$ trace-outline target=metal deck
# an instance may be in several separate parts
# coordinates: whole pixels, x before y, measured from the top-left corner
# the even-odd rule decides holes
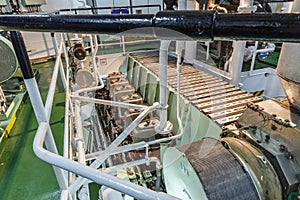
[[[220,125],[225,125],[236,121],[240,115],[244,112],[246,104],[250,102],[257,103],[263,99],[254,96],[228,83],[195,68],[189,64],[183,64],[180,77],[181,79],[181,88],[179,93],[197,107],[202,112],[208,116]],[[131,53],[130,56],[144,67],[154,74],[159,78],[159,51],[151,51],[149,52],[145,52]],[[176,59],[172,57],[169,57],[168,68],[168,86],[176,91],[177,89],[177,76]]]

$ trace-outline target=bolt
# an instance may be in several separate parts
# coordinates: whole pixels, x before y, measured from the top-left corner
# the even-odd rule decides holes
[[[285,145],[281,144],[280,143],[280,148],[278,149],[282,152],[285,152],[287,148],[286,147]]]
[[[288,151],[286,155],[287,157],[287,158],[291,160],[292,159],[294,158],[292,154],[289,152]]]
[[[277,130],[277,127],[273,124],[272,123],[271,128],[273,131]]]
[[[265,135],[265,142],[269,142],[270,138],[270,135]]]

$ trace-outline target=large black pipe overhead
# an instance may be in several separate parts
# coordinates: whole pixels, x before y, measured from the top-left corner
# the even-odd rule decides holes
[[[40,14],[24,15],[0,15],[0,29],[5,30],[16,30],[46,32],[61,32],[84,33],[101,33],[146,36],[154,36],[161,39],[204,40],[259,40],[272,41],[277,40],[289,42],[300,42],[300,14],[219,14],[215,11],[162,11],[154,15],[150,14],[130,15],[44,15]]]
[[[27,52],[25,44],[22,36],[20,32],[12,31],[10,32],[11,38],[11,39],[16,55],[19,62],[20,66],[24,79],[30,79],[34,77],[34,75],[30,62]]]

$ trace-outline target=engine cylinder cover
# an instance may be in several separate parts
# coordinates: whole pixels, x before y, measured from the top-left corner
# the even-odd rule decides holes
[[[255,187],[249,176],[245,171],[236,157],[218,140],[211,138],[206,138],[199,141],[177,147],[171,147],[166,150],[163,157],[163,170],[167,192],[181,199],[199,199],[222,200],[226,199],[237,200],[243,199],[252,200],[257,200],[259,197]]]

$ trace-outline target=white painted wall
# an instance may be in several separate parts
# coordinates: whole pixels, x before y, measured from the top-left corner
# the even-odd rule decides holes
[[[98,0],[96,1],[97,7],[125,7],[123,8],[129,7],[130,3],[130,1],[128,0]],[[161,5],[161,8],[163,8],[163,0],[132,0],[132,4],[133,6],[142,5],[152,5],[157,4]],[[154,13],[158,12],[159,11],[158,8],[134,8],[133,10],[133,14],[136,14],[137,10],[141,10],[143,14]],[[110,14],[110,10],[101,10],[103,11],[98,11],[99,14]]]
[[[52,39],[51,41],[50,33],[42,33],[22,32],[23,35],[30,59],[35,59],[55,55],[53,48]],[[85,0],[60,0],[62,1],[54,0],[46,0],[47,4],[40,8],[44,11],[56,10],[63,9],[83,7],[86,7]],[[124,8],[129,7],[130,4],[130,0],[97,0],[97,6],[100,7],[124,6]],[[132,5],[150,5],[159,4],[162,6],[164,0],[132,0]],[[135,14],[137,10],[142,10],[142,14],[151,13],[155,13],[159,11],[158,8],[137,8],[132,10]],[[98,13],[101,14],[110,14],[111,10],[104,10]]]

